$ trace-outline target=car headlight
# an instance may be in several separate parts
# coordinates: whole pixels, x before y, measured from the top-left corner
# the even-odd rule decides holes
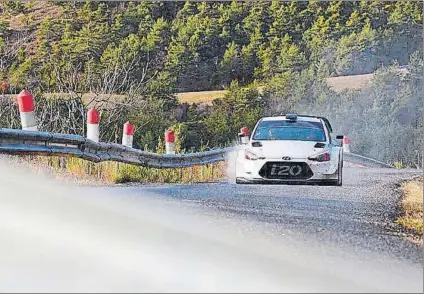
[[[253,160],[264,159],[264,157],[261,157],[255,154],[249,150],[245,150],[245,159],[249,160]]]
[[[323,162],[330,161],[330,154],[327,150],[327,152],[322,153],[314,156],[308,157],[308,159],[314,161]]]

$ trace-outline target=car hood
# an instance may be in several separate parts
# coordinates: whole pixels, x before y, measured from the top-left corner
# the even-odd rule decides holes
[[[318,154],[324,152],[327,148],[314,148],[317,142],[313,141],[304,141],[275,140],[271,141],[260,141],[263,147],[251,147],[251,150],[257,155],[262,157],[280,159],[284,156],[287,156],[293,158],[306,158],[312,155]]]

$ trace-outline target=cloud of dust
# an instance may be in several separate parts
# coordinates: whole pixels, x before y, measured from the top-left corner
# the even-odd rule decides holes
[[[78,187],[50,179],[43,175],[31,172],[24,166],[15,166],[0,156],[0,292],[174,292],[216,292],[289,291],[285,285],[279,285],[258,270],[246,268],[244,258],[240,257],[240,251],[222,244],[225,234],[204,227],[205,221],[203,215],[196,218],[187,216],[187,212],[175,206],[158,201],[155,195],[147,196],[145,191],[138,197],[126,194],[125,189],[120,188]]]
[[[265,238],[263,226],[256,228],[252,224],[239,222],[222,214],[213,215],[213,210],[195,209],[184,201],[169,201],[145,187],[79,187],[50,179],[46,176],[34,173],[24,166],[15,166],[0,156],[0,292],[102,292],[106,293],[127,292],[237,292],[241,293],[276,292],[341,292],[347,289],[358,292],[381,290],[387,283],[383,274],[381,287],[374,288],[376,267],[355,267],[342,260],[324,258],[311,252],[309,243],[302,245],[279,237],[274,244]],[[164,193],[175,193],[179,185],[161,186],[162,191],[168,187],[170,191]],[[231,193],[235,190],[227,186],[214,193]],[[356,252],[352,258],[356,261],[359,257]],[[180,193],[184,193],[186,187],[180,187]],[[362,273],[362,279],[358,280],[358,271]],[[406,284],[393,281],[401,286]]]
[[[228,183],[235,184],[236,176],[236,164],[237,156],[242,149],[243,151],[246,147],[246,145],[242,145],[234,144],[233,147],[235,147],[234,151],[228,152],[227,155],[227,177]]]

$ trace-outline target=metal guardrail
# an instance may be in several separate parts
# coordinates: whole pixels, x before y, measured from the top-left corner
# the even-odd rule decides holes
[[[369,167],[395,168],[393,166],[385,163],[374,159],[362,156],[358,154],[352,153],[347,153],[345,152],[343,156],[344,156],[344,160],[351,163],[363,165]]]
[[[226,160],[228,152],[233,151],[235,148],[227,148],[195,153],[172,155],[174,154],[158,154],[144,151],[128,147],[120,144],[112,143],[97,143],[93,141],[77,135],[61,134],[36,131],[28,131],[12,129],[0,129],[0,153],[16,155],[68,156],[80,158],[93,162],[114,161],[147,167],[162,168],[173,168],[186,167],[213,163]]]
[[[28,131],[13,129],[3,129],[0,129],[0,153],[15,155],[69,156],[83,159],[94,162],[113,161],[148,167],[161,168],[177,168],[208,164],[227,160],[229,153],[244,147],[240,146],[211,150],[203,152],[176,155],[172,154],[158,154],[144,151],[128,147],[120,144],[103,142],[97,143],[82,136],[35,131]],[[392,166],[382,162],[359,155],[351,153],[344,153],[344,159],[349,162],[361,164],[372,167],[379,167],[392,168]]]

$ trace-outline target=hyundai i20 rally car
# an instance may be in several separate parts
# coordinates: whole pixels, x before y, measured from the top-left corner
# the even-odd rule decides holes
[[[271,184],[319,184],[341,186],[343,169],[343,150],[342,143],[336,140],[341,140],[344,136],[331,137],[332,129],[329,120],[323,117],[289,114],[279,116],[262,118],[257,122],[250,139],[244,134],[238,134],[246,147],[238,151],[236,162],[236,184],[256,183]]]

